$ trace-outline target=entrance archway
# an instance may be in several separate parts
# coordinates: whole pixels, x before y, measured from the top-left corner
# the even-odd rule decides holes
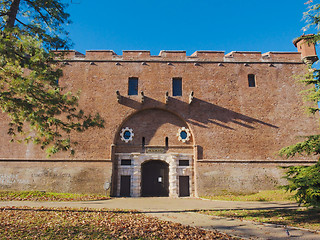
[[[142,164],[141,171],[141,196],[148,197],[168,197],[169,195],[169,166],[166,162],[158,160],[151,160],[153,161],[148,161]]]
[[[114,164],[113,173],[113,183],[112,194],[115,196],[128,196],[132,197],[151,196],[168,196],[173,197],[194,195],[194,141],[192,132],[186,121],[176,114],[165,109],[151,108],[135,112],[121,123],[115,136],[113,145],[111,158]]]

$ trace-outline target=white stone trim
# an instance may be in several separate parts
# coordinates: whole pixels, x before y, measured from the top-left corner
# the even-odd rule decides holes
[[[179,197],[179,176],[189,176],[190,182],[190,196],[194,196],[194,183],[193,179],[194,177],[193,168],[194,170],[193,155],[191,154],[167,153],[166,154],[132,153],[115,153],[118,162],[117,191],[116,195],[120,197],[120,187],[121,175],[131,175],[131,187],[130,192],[131,197],[141,197],[141,166],[144,162],[152,160],[158,160],[166,162],[169,166],[169,197]],[[121,159],[131,159],[132,166],[125,165],[121,165]],[[179,160],[189,160],[189,166],[179,166]]]
[[[179,129],[177,134],[178,138],[178,140],[184,143],[189,141],[190,139],[191,133],[190,135],[190,130],[184,127],[183,127]],[[185,131],[187,135],[185,139],[182,139],[181,136],[181,132],[182,132]]]
[[[133,140],[134,132],[133,134],[133,129],[132,129],[128,127],[124,128],[123,128],[120,133],[121,140],[127,143],[128,143],[128,142]],[[127,131],[131,132],[130,133],[130,136],[127,140],[124,136],[124,133]]]

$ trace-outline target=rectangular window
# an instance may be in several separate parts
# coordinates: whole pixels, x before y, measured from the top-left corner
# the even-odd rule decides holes
[[[175,96],[182,96],[182,78],[173,78],[172,81],[172,91],[173,89],[172,95]]]
[[[128,165],[126,166],[131,165],[131,159],[121,159],[121,165]]]
[[[189,160],[179,160],[179,166],[189,166]]]
[[[253,74],[249,74],[248,77],[248,83],[249,87],[255,87],[256,86],[255,81],[255,75]]]
[[[142,148],[146,147],[145,146],[145,137],[142,137]]]
[[[128,83],[128,95],[138,95],[138,78],[134,77],[130,77]]]

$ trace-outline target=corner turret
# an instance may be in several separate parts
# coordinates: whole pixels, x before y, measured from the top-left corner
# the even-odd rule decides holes
[[[304,62],[309,65],[311,65],[316,61],[318,60],[318,57],[316,53],[315,44],[312,40],[314,34],[310,34],[306,35],[303,35],[297,38],[293,41],[293,43],[297,49],[301,54],[301,57]]]

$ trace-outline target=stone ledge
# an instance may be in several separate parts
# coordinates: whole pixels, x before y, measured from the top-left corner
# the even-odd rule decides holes
[[[96,162],[112,162],[112,160],[110,159],[91,160],[80,160],[74,159],[76,160],[70,159],[0,159],[0,162],[50,162],[61,162],[72,163],[81,162],[85,163]]]
[[[123,51],[122,55],[117,55],[113,50],[88,50],[85,55],[73,50],[68,51],[53,51],[58,54],[61,54],[65,57],[59,60],[64,61],[86,61],[91,62],[105,61],[136,62],[134,61],[143,62],[193,62],[191,63],[222,62],[226,63],[233,62],[239,63],[246,62],[253,63],[268,62],[291,63],[293,62],[302,63],[300,52],[269,52],[262,54],[261,52],[249,51],[233,51],[227,54],[223,51],[197,51],[189,56],[186,55],[186,51],[161,51],[159,55],[150,55],[150,51],[144,50],[127,50]]]
[[[218,159],[199,159],[195,161],[201,163],[280,163],[278,164],[286,163],[290,164],[294,163],[299,164],[311,164],[319,162],[316,160],[240,160],[234,159],[230,160]]]

